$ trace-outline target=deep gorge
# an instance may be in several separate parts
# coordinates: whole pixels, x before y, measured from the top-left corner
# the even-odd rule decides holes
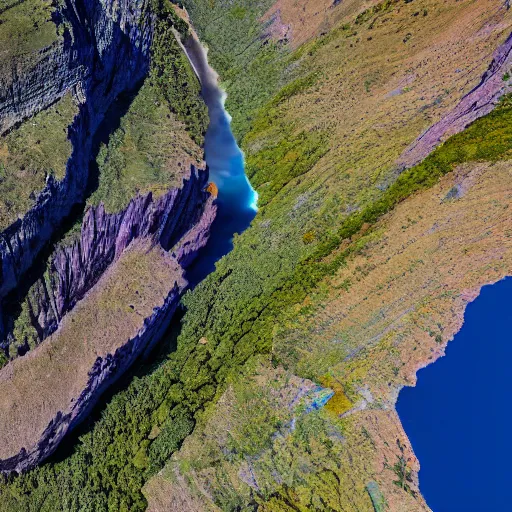
[[[166,265],[177,267],[176,279],[168,284],[167,299],[162,303],[156,301],[152,316],[146,318],[133,339],[119,340],[114,352],[99,356],[88,371],[87,384],[67,405],[48,387],[46,400],[54,400],[54,418],[40,416],[32,409],[35,437],[26,434],[17,454],[4,446],[1,465],[2,472],[21,471],[31,468],[52,454],[65,434],[75,428],[89,413],[103,392],[113,383],[142,355],[149,353],[167,329],[187,283],[180,274],[193,262],[200,248],[206,244],[217,207],[207,190],[208,173],[191,165],[189,170],[184,169],[182,186],[153,199],[152,192],[134,197],[126,208],[116,213],[108,213],[103,204],[87,206],[78,233],[60,245],[56,244],[42,276],[24,289],[18,286],[18,294],[29,293],[21,308],[28,308],[28,318],[17,317],[14,323],[7,321],[4,344],[11,358],[21,356],[4,370],[7,380],[14,379],[12,367],[21,369],[30,364],[37,375],[37,361],[68,348],[59,341],[71,322],[83,317],[89,302],[108,281],[107,276],[126,263],[130,253],[140,251],[156,252],[145,240],[162,248]],[[97,160],[101,145],[105,146],[119,129],[120,119],[128,113],[132,101],[141,91],[141,86],[133,90],[133,82],[140,83],[148,73],[152,25],[156,24],[148,3],[133,11],[143,25],[133,31],[125,17],[126,10],[119,6],[120,19],[103,21],[107,7],[92,3],[76,9],[69,5],[58,22],[71,24],[77,53],[92,57],[91,69],[99,68],[97,76],[92,72],[88,82],[78,84],[83,97],[75,95],[83,105],[70,130],[73,152],[67,165],[66,176],[61,182],[49,177],[45,190],[38,196],[36,206],[20,221],[3,232],[11,259],[3,258],[3,288],[11,312],[14,297],[7,292],[31,269],[35,267],[40,252],[58,233],[60,223],[74,224],[68,217],[72,207],[79,214],[79,206],[99,185]],[[29,322],[22,328],[35,331],[37,348],[26,340],[18,340],[17,353],[9,351],[11,340],[21,322]],[[32,229],[34,240],[26,231],[27,222],[42,222],[58,231],[49,229],[45,239],[43,229]],[[52,373],[34,378],[34,385],[39,387],[52,386]],[[92,35],[87,28],[93,20],[97,25]],[[106,30],[107,44],[100,42],[102,30]],[[8,238],[16,237],[20,250],[15,248]],[[119,63],[124,60],[127,67],[126,77]],[[121,95],[127,98],[123,104],[116,102]],[[85,364],[88,349],[86,345],[82,358]],[[71,42],[65,31],[64,46]],[[24,252],[24,263],[15,259]],[[61,384],[65,385],[65,374],[60,374]],[[126,27],[133,40],[121,31]],[[140,57],[129,58],[130,50]],[[22,251],[21,242],[31,249]],[[29,359],[24,355],[32,348]],[[65,197],[65,205],[57,209]],[[116,39],[116,30],[122,35]],[[20,229],[26,234],[19,236]]]
[[[28,470],[53,453],[62,438],[79,424],[90,412],[102,393],[110,386],[141,356],[150,352],[169,326],[180,296],[185,289],[194,287],[215,268],[215,262],[231,250],[233,235],[242,232],[254,217],[257,197],[244,174],[244,158],[230,130],[230,118],[224,109],[225,95],[217,84],[218,77],[208,65],[205,51],[192,34],[184,42],[188,56],[202,86],[202,95],[209,110],[210,122],[205,138],[206,171],[197,170],[192,166],[189,175],[184,177],[182,188],[172,190],[160,197],[153,198],[151,193],[135,197],[124,210],[110,214],[102,203],[97,206],[86,205],[78,236],[74,235],[62,245],[55,245],[43,275],[30,286],[24,307],[28,307],[30,324],[37,334],[37,350],[27,342],[17,347],[19,361],[9,363],[23,368],[26,353],[32,348],[31,358],[42,357],[48,344],[57,346],[61,323],[66,330],[69,317],[75,319],[75,305],[80,313],[96,286],[101,287],[106,275],[126,258],[122,253],[131,251],[137,240],[152,240],[166,251],[172,251],[172,257],[186,272],[186,282],[175,285],[164,305],[147,321],[138,338],[106,358],[99,357],[90,372],[87,386],[68,412],[58,411],[34,447],[23,447],[19,454],[7,458],[0,464],[3,472]],[[120,119],[129,112],[130,105],[141,89],[140,85],[136,90],[123,91],[123,104],[119,103],[116,96],[92,139],[93,145],[84,195],[90,195],[98,186],[99,169],[95,162],[101,146],[107,144],[120,125]],[[206,190],[208,174],[215,185],[212,191],[215,202]],[[12,335],[13,324],[6,322],[10,329],[6,348]],[[21,316],[14,323],[15,329],[22,320]],[[24,293],[18,286],[18,293]]]

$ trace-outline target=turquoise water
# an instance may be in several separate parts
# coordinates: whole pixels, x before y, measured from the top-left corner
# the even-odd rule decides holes
[[[226,94],[219,88],[217,75],[208,64],[206,52],[196,39],[189,38],[186,45],[186,51],[201,81],[203,98],[208,107],[210,122],[205,138],[205,159],[209,169],[210,180],[214,182],[219,190],[217,202],[218,206],[217,216],[212,226],[210,239],[193,264],[187,271],[187,278],[192,288],[215,269],[215,263],[232,249],[234,234],[243,232],[249,226],[257,211],[257,194],[251,186],[245,174],[244,155],[238,146],[231,130],[231,119],[225,108]]]
[[[479,297],[467,307],[463,328],[448,345],[445,357],[418,372],[418,382],[416,388],[404,388],[399,395],[397,410],[403,425],[421,465],[419,476],[420,490],[434,512],[499,512],[512,510],[511,490],[512,486],[512,441],[511,434],[512,414],[511,409],[512,383],[510,366],[512,361],[512,310],[511,305],[512,279],[508,278],[491,286],[484,287]]]

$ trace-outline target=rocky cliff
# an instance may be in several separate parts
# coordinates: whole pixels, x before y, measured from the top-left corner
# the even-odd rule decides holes
[[[135,336],[129,339],[112,353],[108,353],[97,358],[88,372],[88,378],[86,384],[79,394],[64,402],[51,411],[52,417],[42,432],[30,429],[30,444],[21,445],[13,450],[15,454],[0,461],[0,471],[4,473],[21,472],[35,466],[54,452],[65,435],[84,419],[98,400],[100,396],[138,357],[152,346],[159,340],[165,331],[179,302],[180,294],[180,288],[176,283],[170,291],[163,304],[155,308],[153,314],[146,319]],[[64,385],[73,385],[68,379]],[[29,419],[25,417],[20,420],[24,423]],[[12,411],[8,417],[13,418]],[[43,385],[49,383],[43,381]]]
[[[54,256],[51,278],[38,281],[32,291],[33,309],[38,312],[34,320],[42,338],[51,337],[30,353],[13,361],[0,371],[0,407],[4,421],[1,431],[0,472],[24,471],[36,465],[53,453],[65,435],[85,418],[104,391],[142,355],[148,354],[166,331],[187,284],[184,271],[207,241],[216,210],[215,199],[206,190],[208,174],[194,168],[181,189],[173,189],[156,200],[150,195],[135,197],[126,209],[116,214],[106,214],[103,205],[86,211],[79,240],[57,251]],[[18,402],[18,397],[28,397]]]
[[[482,285],[512,272],[510,163],[512,115],[510,99],[448,140],[443,119],[452,119],[457,132],[510,88],[510,63],[507,48],[512,16],[502,0],[444,2],[439,0],[249,0],[225,1],[183,0],[228,90],[227,106],[237,137],[242,143],[251,180],[264,202],[250,228],[234,240],[234,250],[218,263],[214,272],[183,300],[186,309],[170,357],[131,382],[104,407],[101,417],[75,445],[72,454],[0,485],[1,510],[17,512],[43,506],[52,511],[110,510],[159,511],[256,509],[262,512],[297,510],[429,511],[418,486],[419,464],[393,407],[400,386],[413,384],[416,369],[436,359],[461,324],[464,307]],[[160,312],[175,283],[182,287],[182,271],[162,253],[135,240],[116,258],[110,244],[109,268],[60,321],[57,330],[30,352],[10,362],[0,373],[0,454],[5,472],[28,467],[45,457],[108,382],[131,362],[132,345],[141,353],[150,343],[135,341],[157,305]],[[423,152],[440,145],[422,164],[398,174],[397,161],[421,137]],[[331,390],[311,413],[297,398],[304,379]],[[201,221],[169,251],[176,258],[202,237]],[[146,485],[147,502],[139,489],[149,475],[158,475]],[[62,266],[76,266],[74,255],[68,252]],[[65,285],[62,293],[80,293],[76,287]],[[103,214],[94,209],[93,224]],[[41,325],[54,322],[42,314]]]
[[[108,214],[103,205],[88,207],[83,220],[80,237],[71,244],[57,249],[51,258],[50,270],[34,284],[28,295],[31,322],[38,334],[39,342],[55,331],[63,317],[94,285],[105,270],[116,261],[133,240],[139,238],[152,238],[169,251],[184,234],[193,228],[196,238],[181,241],[177,260],[185,267],[194,259],[198,247],[202,246],[206,241],[216,208],[208,198],[209,194],[205,190],[207,183],[207,173],[192,167],[190,177],[185,179],[181,188],[174,189],[155,199],[151,193],[134,197],[126,209],[116,213]],[[19,347],[24,353],[28,347]]]
[[[88,414],[103,392],[141,356],[149,353],[164,333],[188,284],[183,274],[208,240],[217,207],[208,187],[208,172],[190,164],[193,155],[202,151],[174,116],[173,103],[148,90],[150,79],[138,88],[149,72],[156,15],[149,0],[89,0],[82,2],[67,1],[56,4],[53,20],[61,36],[32,54],[17,57],[18,73],[6,74],[8,79],[0,101],[0,129],[4,132],[55,102],[70,90],[79,109],[67,132],[73,148],[63,180],[57,180],[49,170],[45,188],[36,195],[34,207],[0,234],[0,307],[13,298],[29,308],[28,327],[37,333],[37,347],[18,344],[18,352],[9,348],[14,317],[4,312],[0,327],[2,346],[12,359],[0,372],[0,407],[3,411],[0,430],[0,472],[21,472],[38,464],[54,451],[64,436]],[[61,227],[76,204],[83,205],[96,180],[102,183],[109,171],[96,165],[100,147],[104,152],[104,160],[115,160],[116,151],[124,151],[121,131],[128,145],[136,118],[153,132],[130,147],[131,153],[108,186],[122,188],[122,174],[129,165],[136,176],[129,175],[134,184],[124,208],[108,210],[100,193],[98,202],[88,202],[78,234],[72,230],[51,252],[44,275],[38,275],[42,251],[62,235]],[[118,98],[126,92],[140,100],[126,123]],[[171,126],[172,136],[165,141],[175,149],[168,153],[147,150],[148,146],[161,143],[160,132],[167,136]],[[154,104],[164,103],[166,122],[151,124]],[[124,123],[107,142],[107,135],[114,132],[121,117]],[[29,272],[38,276],[29,289]],[[151,178],[159,185],[151,189]],[[166,64],[174,70],[172,60]]]
[[[0,299],[13,290],[74,205],[83,201],[89,178],[89,164],[94,148],[94,136],[112,102],[124,91],[132,89],[148,72],[153,20],[146,0],[115,2],[111,0],[88,0],[81,2],[66,0],[65,4],[57,9],[54,20],[64,33],[62,41],[40,51],[27,62],[22,61],[26,68],[19,74],[16,60],[0,94],[1,131],[5,131],[16,123],[46,107],[71,90],[81,109],[67,132],[74,149],[68,163],[65,177],[61,182],[49,177],[45,189],[39,193],[34,208],[0,234]]]

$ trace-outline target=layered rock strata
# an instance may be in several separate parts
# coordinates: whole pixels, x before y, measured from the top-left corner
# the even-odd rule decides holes
[[[208,194],[205,190],[207,183],[207,173],[192,167],[189,178],[184,179],[182,188],[174,189],[157,198],[151,194],[135,196],[125,210],[110,214],[106,212],[103,204],[87,209],[82,224],[80,237],[71,244],[58,249],[51,258],[50,270],[34,284],[27,296],[32,326],[36,329],[40,342],[55,331],[63,317],[91,289],[108,266],[115,262],[134,239],[152,237],[168,250],[173,247],[187,231],[194,229],[198,236],[185,246],[180,245],[177,259],[184,267],[192,261],[196,253],[196,246],[204,246],[215,211]],[[21,347],[24,352],[28,347]],[[204,203],[208,205],[205,212]]]
[[[193,173],[183,189],[173,190],[155,201],[149,196],[134,199],[124,212],[108,216],[101,207],[88,210],[79,242],[57,253],[56,258],[60,280],[55,290],[48,288],[40,307],[51,307],[53,315],[75,306],[65,317],[50,316],[46,328],[56,330],[47,340],[25,356],[15,359],[0,371],[0,471],[5,473],[20,472],[35,466],[54,452],[63,437],[87,415],[102,393],[142,355],[148,353],[165,332],[187,284],[183,271],[207,241],[216,210],[213,198],[203,188],[207,173]],[[91,290],[90,283],[96,281]]]
[[[14,64],[12,75],[5,80],[0,91],[0,130],[4,131],[18,122],[53,103],[70,90],[80,106],[79,113],[67,132],[74,148],[67,166],[65,179],[58,181],[49,176],[45,188],[38,195],[33,208],[0,234],[0,298],[4,297],[16,287],[39,253],[52,237],[56,229],[69,214],[74,204],[83,202],[89,178],[89,165],[94,149],[94,137],[109,107],[122,92],[129,90],[147,74],[154,23],[146,0],[124,0],[117,2],[110,0],[88,0],[81,2],[66,0],[65,7],[55,13],[55,19],[64,32],[61,42],[39,52],[36,59],[31,59],[32,65],[19,74]]]
[[[87,415],[102,393],[139,357],[149,352],[165,332],[187,284],[183,273],[207,241],[216,212],[215,200],[207,190],[208,173],[192,166],[181,186],[157,196],[150,194],[135,196],[124,210],[109,214],[103,205],[89,207],[85,213],[79,235],[63,241],[50,257],[47,272],[32,285],[27,296],[31,327],[37,331],[39,345],[27,354],[27,347],[0,371],[0,473],[20,472],[35,466],[54,452],[63,437]],[[56,235],[76,204],[83,204],[95,176],[93,163],[101,141],[112,129],[111,113],[121,94],[134,92],[148,73],[155,20],[149,0],[64,0],[55,5],[54,21],[60,35],[48,46],[26,55],[16,55],[11,74],[0,58],[0,70],[6,78],[0,87],[0,129],[2,133],[60,99],[64,94],[71,92],[80,109],[67,130],[73,149],[63,179],[58,181],[49,173],[44,190],[35,192],[33,207],[0,234],[0,304],[10,298],[14,289],[20,295],[26,293],[26,279],[42,250]],[[0,339],[6,340],[6,326],[0,320]]]
[[[36,465],[54,451],[64,435],[86,415],[101,393],[147,348],[161,336],[176,306],[184,283],[181,270],[176,261],[158,248],[135,244],[100,280],[97,286],[64,320],[60,329],[36,349],[25,356],[12,361],[0,374],[1,443],[0,454],[0,470],[4,472],[20,471]],[[126,302],[126,292],[131,298]],[[153,276],[148,280],[148,271]]]

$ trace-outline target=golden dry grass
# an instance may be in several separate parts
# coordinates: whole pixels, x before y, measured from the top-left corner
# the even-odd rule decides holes
[[[417,490],[416,472],[420,468],[393,407],[399,387],[414,382],[416,370],[442,354],[446,343],[460,327],[465,307],[484,283],[493,282],[512,272],[511,162],[464,164],[433,188],[409,198],[356,241],[354,255],[334,278],[324,280],[311,296],[274,329],[274,350],[278,360],[287,362],[288,352],[296,351],[298,362],[292,360],[289,370],[327,384],[329,379],[338,394],[326,408],[328,416],[342,415],[343,439],[339,491],[349,504],[343,509],[373,510],[366,491],[367,482],[375,479],[393,512],[428,511],[421,494],[416,497],[393,484],[397,477],[392,467],[401,456],[413,474],[412,490]],[[364,8],[377,2],[347,1],[330,11],[326,1],[278,0],[265,19],[280,11],[280,23],[291,27],[289,33],[298,61],[306,64],[308,72],[320,74],[315,84],[278,105],[275,126],[293,127],[294,132],[327,132],[330,149],[309,173],[291,181],[266,208],[291,212],[298,197],[320,190],[325,226],[318,226],[319,218],[314,218],[305,233],[334,229],[346,213],[371,201],[395,174],[394,162],[411,142],[452,108],[478,83],[494,52],[510,33],[512,17],[500,0],[444,2],[437,0],[419,0],[406,4],[400,1],[394,9],[343,30],[340,26]],[[148,497],[158,496],[158,512],[174,510],[157,485],[186,497],[203,496],[205,509],[215,509],[212,496],[192,483],[164,471],[146,487]],[[243,487],[236,467],[225,465],[227,478],[217,488],[237,493]],[[248,154],[259,150],[277,134],[271,128],[267,131],[246,138]],[[199,428],[174,458],[188,456],[193,437],[204,435]],[[204,461],[209,452],[198,444],[192,460]],[[461,192],[459,200],[444,200],[456,184]],[[233,425],[221,399],[216,415],[225,413],[224,422]],[[321,41],[310,38],[327,30],[330,34]],[[191,475],[190,467],[183,466],[183,475]]]
[[[444,178],[432,189],[416,195],[400,205],[380,222],[376,229],[359,240],[357,253],[338,274],[321,288],[326,293],[310,297],[307,302],[313,312],[299,321],[291,322],[277,334],[276,343],[279,350],[302,339],[304,355],[297,368],[299,372],[318,371],[322,366],[343,383],[354,405],[353,414],[345,418],[347,428],[354,429],[354,437],[347,445],[355,460],[372,460],[372,472],[386,496],[396,501],[393,510],[417,510],[404,503],[405,493],[397,494],[393,480],[397,477],[386,464],[402,454],[396,442],[398,437],[411,470],[417,471],[419,467],[393,407],[400,386],[414,384],[416,371],[442,355],[446,344],[462,326],[465,306],[477,296],[481,287],[512,274],[512,162],[505,161],[493,164],[485,163],[466,164]],[[373,443],[362,444],[357,440],[363,427],[369,434]],[[455,185],[462,195],[457,199],[445,199]],[[343,347],[336,345],[341,338]]]
[[[112,354],[136,335],[142,327],[145,319],[151,316],[154,307],[161,306],[175,281],[183,285],[182,272],[175,261],[158,248],[151,249],[148,245],[135,244],[105,273],[96,285],[88,294],[65,318],[56,332],[36,349],[10,363],[0,371],[0,458],[6,458],[17,454],[22,447],[30,448],[36,443],[44,430],[59,411],[67,413],[88,383],[88,374],[97,358]]]
[[[272,30],[273,36],[278,38],[284,36],[288,39],[292,47],[296,48],[308,40],[323,33],[327,33],[342,20],[349,19],[356,16],[361,11],[379,3],[379,0],[343,0],[334,9],[333,0],[279,0],[264,14],[263,21],[274,19]]]
[[[281,192],[281,201],[293,204],[298,194],[307,193],[316,188],[329,189],[324,195],[322,214],[327,225],[340,219],[345,213],[372,200],[396,173],[395,163],[404,149],[425,130],[453,108],[467,92],[475,86],[490,63],[494,52],[510,33],[512,14],[497,0],[442,2],[435,0],[420,0],[406,4],[400,3],[388,12],[371,18],[360,25],[351,24],[349,29],[343,30],[339,22],[324,39],[308,41],[297,50],[297,56],[303,55],[309,73],[319,73],[315,85],[289,99],[278,108],[279,125],[294,126],[294,133],[328,133],[328,151],[308,174],[295,179]],[[271,142],[276,133],[271,131],[249,139],[246,148],[249,153],[264,144],[266,134]]]

